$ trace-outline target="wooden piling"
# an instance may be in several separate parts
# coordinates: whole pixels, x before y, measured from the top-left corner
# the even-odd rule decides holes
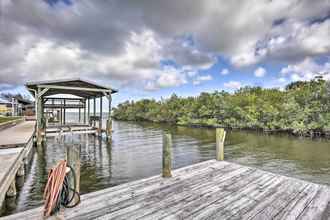
[[[101,136],[102,136],[102,118],[103,114],[102,116],[103,112],[103,107],[102,103],[103,105],[102,97],[100,97],[100,104],[99,102],[100,106],[100,110],[99,123],[98,135]]]
[[[172,176],[171,171],[171,157],[172,143],[172,139],[171,134],[167,133],[164,133],[163,136],[163,146],[162,163],[162,176],[165,177],[170,177]]]
[[[36,106],[37,124],[37,131],[36,135],[37,139],[37,145],[40,146],[42,142],[43,123],[43,119],[42,98],[38,96],[41,94],[41,90],[42,89],[38,88],[38,91],[36,95],[36,100],[37,104]]]
[[[96,113],[96,98],[93,98],[93,115],[95,119]],[[93,126],[94,127],[96,127],[96,122],[94,119]]]
[[[26,175],[25,174],[25,166],[24,162],[22,162],[18,170],[16,175],[19,177]]]
[[[216,128],[216,160],[220,161],[224,160],[224,144],[225,140],[226,132],[223,128]]]
[[[80,193],[80,154],[81,146],[76,144],[75,145],[69,146],[68,145],[66,149],[66,153],[67,165],[69,166],[73,169],[74,173],[73,171],[74,177],[71,173],[69,176],[69,185],[71,188],[75,188],[76,192]],[[75,198],[72,202],[72,204],[75,204],[76,203],[78,198]],[[74,179],[75,177],[75,181]]]
[[[10,185],[8,190],[6,194],[7,197],[15,197],[17,194],[16,185],[15,178]]]
[[[110,92],[107,96],[108,100],[108,117],[106,127],[106,135],[108,143],[111,142],[112,138],[112,126],[111,111],[112,97]]]

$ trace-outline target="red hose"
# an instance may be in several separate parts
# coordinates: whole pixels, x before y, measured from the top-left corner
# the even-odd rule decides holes
[[[48,180],[44,191],[43,198],[45,203],[44,204],[44,216],[47,217],[51,215],[52,211],[55,207],[61,190],[63,185],[64,177],[65,179],[66,173],[67,161],[65,160],[61,160],[56,166],[49,171],[48,176]]]

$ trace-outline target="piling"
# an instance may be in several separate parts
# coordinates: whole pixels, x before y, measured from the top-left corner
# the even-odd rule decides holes
[[[162,163],[162,176],[165,177],[170,177],[172,176],[171,171],[171,161],[172,139],[171,134],[167,133],[164,133],[163,136],[163,146]]]
[[[226,132],[223,128],[217,128],[216,131],[216,160],[220,161],[224,160],[224,144],[225,140]]]
[[[15,178],[10,185],[6,194],[7,197],[14,197],[17,195],[16,184]]]
[[[21,177],[25,175],[25,166],[24,161],[23,161],[20,166],[18,170],[16,175],[19,177]]]
[[[79,193],[80,191],[80,154],[81,146],[76,144],[75,144],[71,146],[67,146],[66,151],[67,149],[66,153],[67,165],[71,167],[73,170],[73,171],[69,176],[69,186],[74,189],[75,189],[75,191]],[[78,198],[75,198],[72,202],[72,204],[75,204],[76,203]]]

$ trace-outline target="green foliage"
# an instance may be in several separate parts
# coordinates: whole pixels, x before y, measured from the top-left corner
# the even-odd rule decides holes
[[[244,87],[231,94],[224,91],[209,93],[202,93],[197,97],[192,97],[182,98],[174,94],[168,99],[163,99],[159,101],[146,99],[134,102],[127,101],[119,105],[114,110],[114,118],[121,120],[140,121],[163,122],[181,125],[218,126],[234,128],[289,131],[293,133],[302,135],[311,132],[319,132],[330,131],[330,82],[318,78],[313,80],[304,82],[295,82],[288,85],[284,91],[277,89],[266,89],[259,87]]]
[[[0,123],[4,123],[10,121],[16,120],[20,118],[21,117],[10,117],[0,116]]]

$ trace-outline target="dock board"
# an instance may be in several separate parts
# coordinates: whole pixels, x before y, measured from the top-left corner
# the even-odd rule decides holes
[[[33,135],[35,130],[35,121],[26,121],[18,124],[14,126],[0,131],[0,149],[2,148],[17,147],[21,147],[25,145]]]
[[[14,126],[0,131],[0,206],[1,206],[6,197],[6,193],[11,183],[15,180],[17,171],[22,165],[25,158],[29,159],[30,153],[32,149],[33,145],[33,136],[35,131],[34,127],[36,122],[32,121],[26,121],[18,124]]]
[[[156,176],[128,183],[83,195],[81,202],[76,208],[66,209],[59,215],[67,219],[185,219],[330,219],[330,187],[312,183],[263,171],[258,169],[222,161],[210,160],[190,166],[178,169],[172,172],[173,178],[164,178]],[[42,207],[2,218],[5,219],[42,219]]]
[[[97,129],[93,127],[89,126],[71,126],[67,125],[69,126],[61,126],[55,127],[57,126],[50,127],[46,129],[46,136],[49,137],[62,135],[69,134],[92,134],[97,133]]]

